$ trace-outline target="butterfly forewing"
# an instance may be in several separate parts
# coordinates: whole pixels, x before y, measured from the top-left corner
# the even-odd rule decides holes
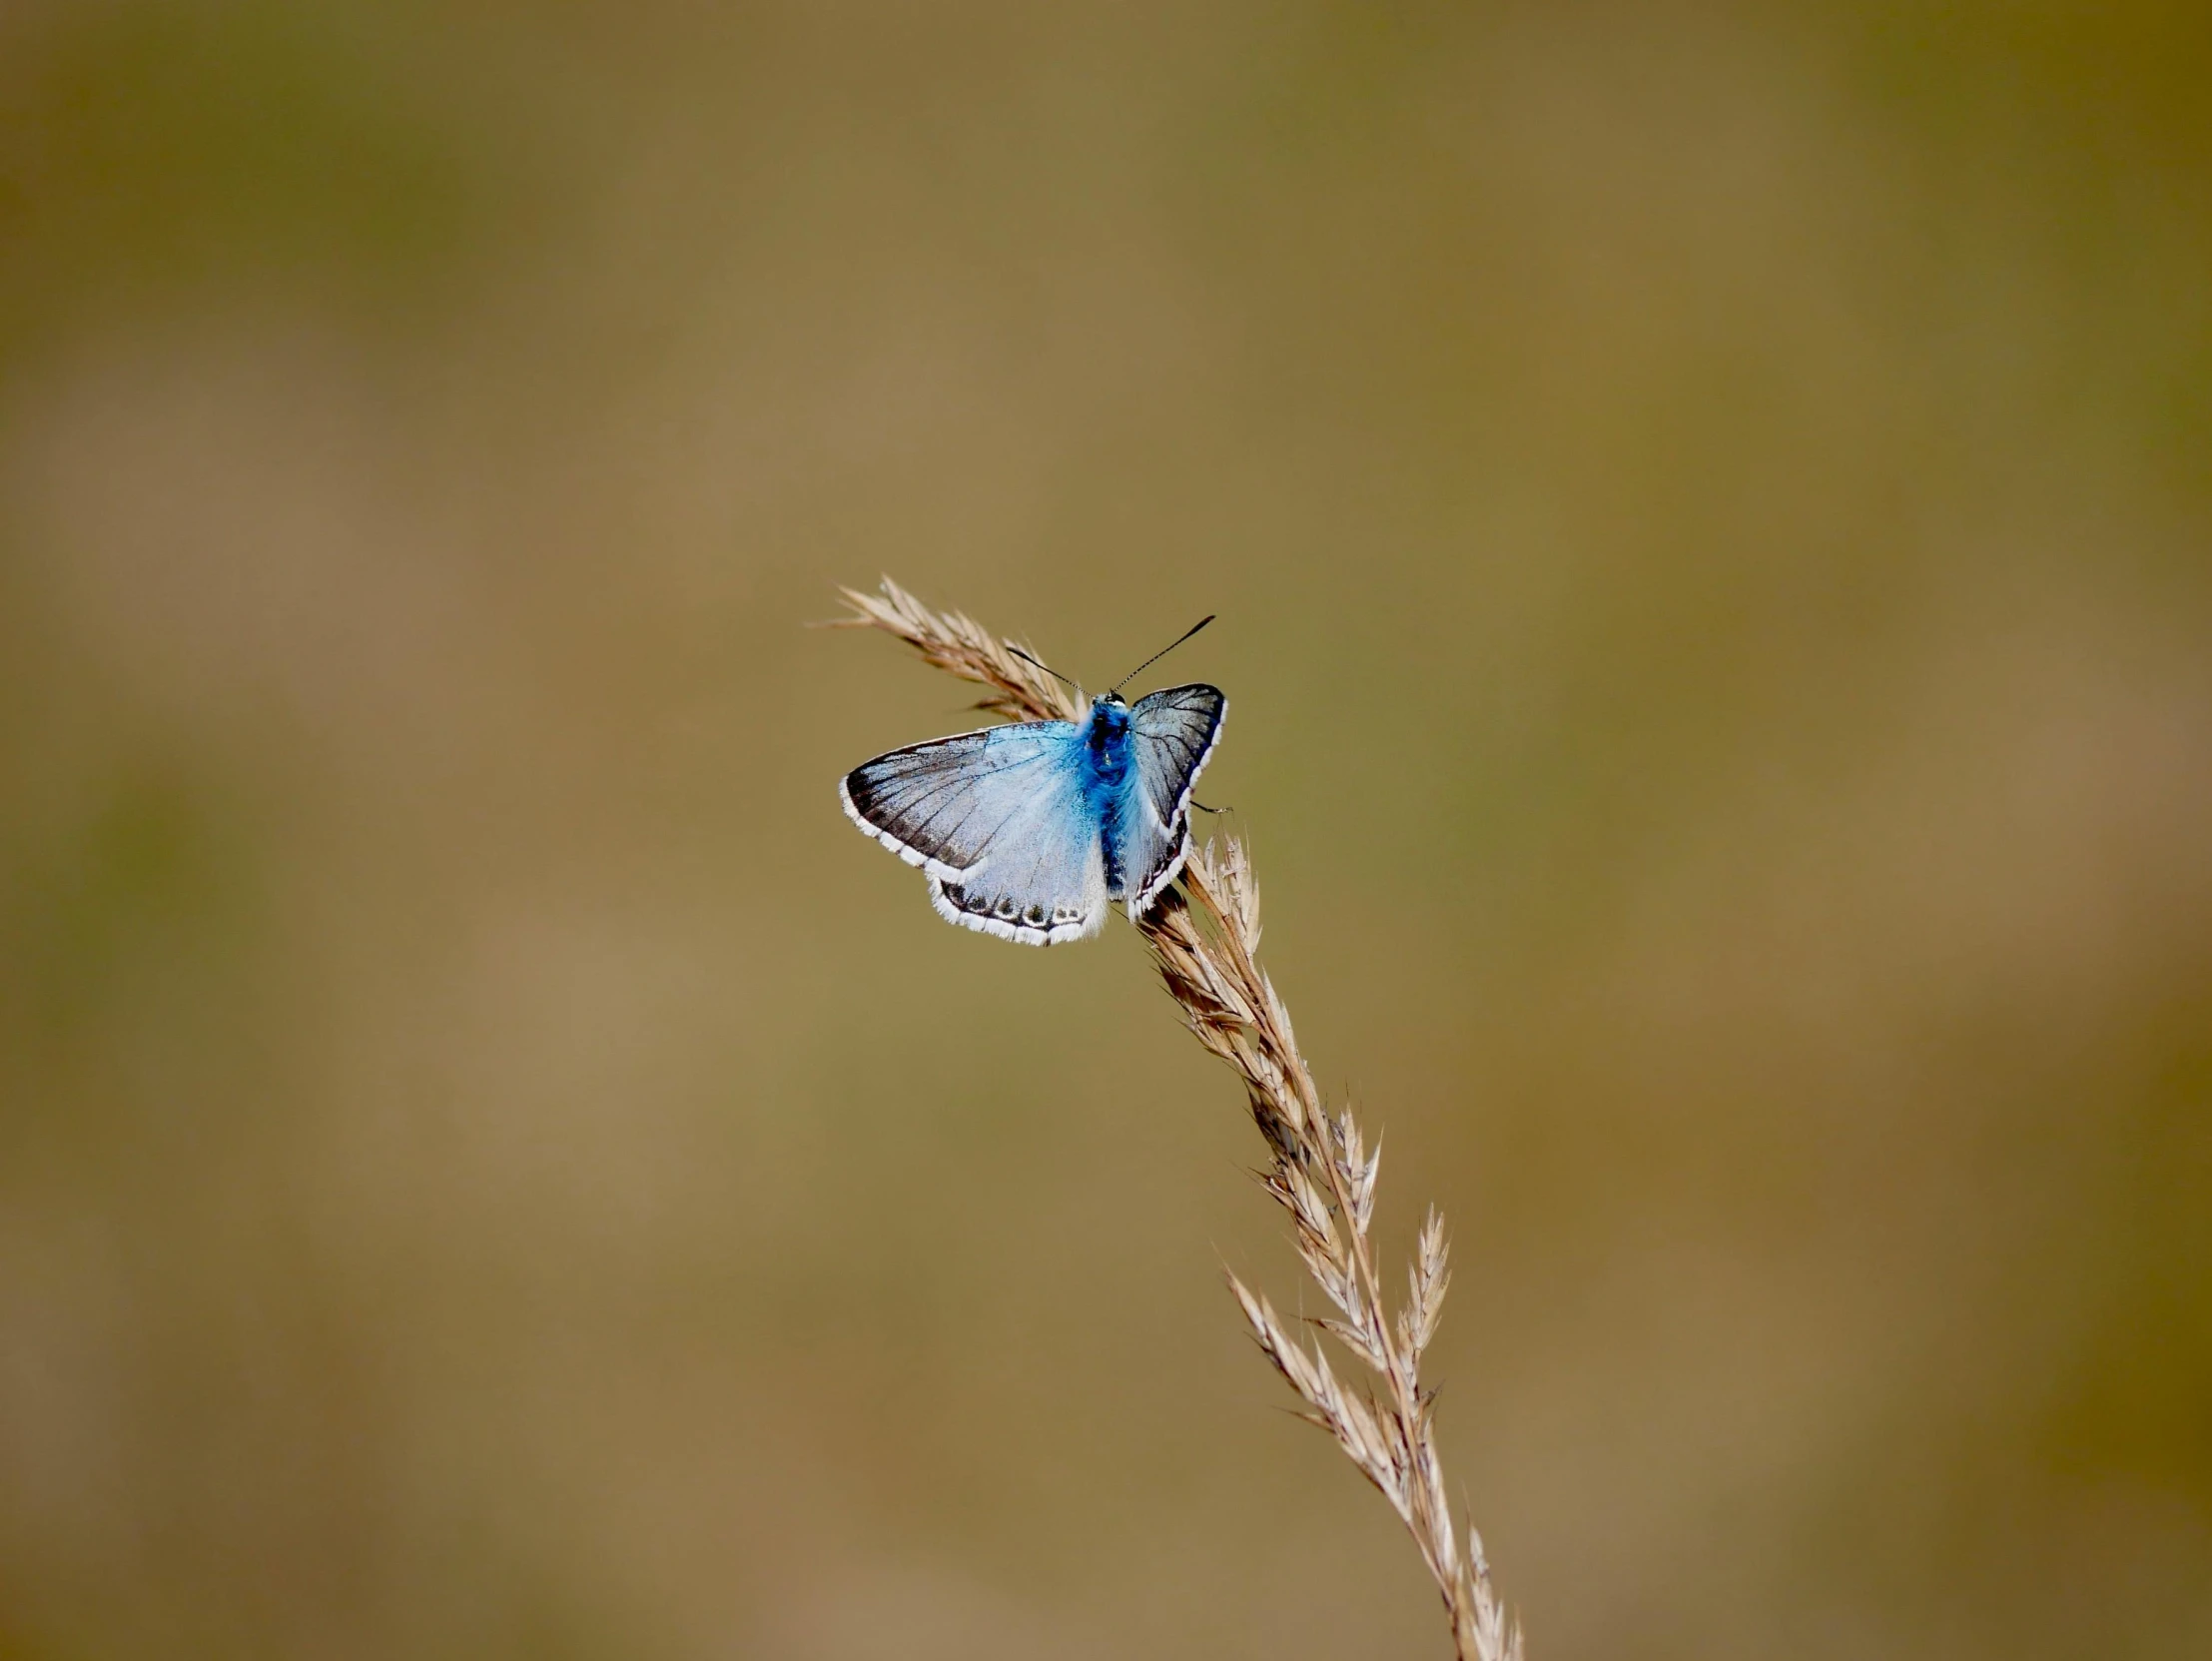
[[[839,787],[848,812],[859,826],[908,861],[948,880],[957,880],[979,861],[995,836],[1050,776],[1063,771],[1080,731],[1073,723],[1057,722],[995,727],[895,750],[862,765],[846,776]]]
[[[1132,800],[1123,818],[1124,844],[1122,854],[1126,899],[1132,917],[1146,909],[1180,870],[1188,852],[1187,807],[1193,786],[1217,739],[1227,700],[1210,685],[1193,684],[1159,690],[1137,701],[1130,710],[1133,771]]]

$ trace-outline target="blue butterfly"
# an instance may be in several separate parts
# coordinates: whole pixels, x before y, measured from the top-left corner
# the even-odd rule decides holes
[[[1113,689],[1094,701],[1087,720],[1006,724],[894,750],[855,769],[839,782],[840,800],[856,827],[926,873],[932,905],[949,922],[1011,941],[1042,947],[1094,936],[1103,927],[1108,902],[1119,899],[1133,922],[1181,871],[1190,847],[1187,812],[1194,783],[1214,747],[1226,707],[1225,695],[1210,685],[1190,684],[1152,692],[1129,706]]]

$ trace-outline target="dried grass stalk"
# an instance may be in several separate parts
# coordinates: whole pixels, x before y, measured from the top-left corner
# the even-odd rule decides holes
[[[1227,1281],[1262,1351],[1305,1403],[1303,1417],[1328,1432],[1405,1523],[1441,1593],[1460,1661],[1519,1661],[1522,1637],[1495,1597],[1479,1534],[1469,1522],[1456,1525],[1436,1444],[1433,1391],[1420,1384],[1419,1362],[1437,1328],[1449,1276],[1443,1220],[1432,1208],[1421,1231],[1404,1302],[1390,1314],[1370,1234],[1381,1149],[1369,1150],[1347,1106],[1330,1113],[1295,1042],[1290,1018],[1256,958],[1260,935],[1257,891],[1245,846],[1227,836],[1195,846],[1179,880],[1137,924],[1187,1027],[1207,1051],[1237,1072],[1270,1157],[1262,1185],[1290,1217],[1298,1253],[1335,1314],[1308,1321],[1336,1339],[1368,1376],[1349,1381],[1339,1376],[1319,1338],[1305,1342],[1262,1296],[1230,1273]],[[853,612],[840,625],[881,629],[910,644],[933,664],[990,690],[978,707],[1017,720],[1082,719],[1082,699],[1009,651],[1008,644],[962,613],[934,611],[886,578],[879,595],[843,590]]]

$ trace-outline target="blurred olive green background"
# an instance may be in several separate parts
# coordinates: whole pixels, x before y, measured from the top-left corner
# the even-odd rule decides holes
[[[1165,673],[1222,684],[1234,707],[1204,795],[1237,808],[1266,888],[1271,961],[1319,1073],[1387,1132],[1382,1202],[1394,1256],[1431,1199],[1453,1221],[1459,1274],[1437,1353],[1445,1444],[1537,1659],[2212,1655],[2212,23],[2183,4],[937,6],[18,0],[0,35],[0,1656],[761,1658],[773,1661],[1441,1656],[1442,1626],[1409,1544],[1252,1353],[1217,1278],[1223,1260],[1300,1299],[1234,1086],[1179,1032],[1128,931],[1046,955],[946,929],[913,876],[843,823],[832,781],[871,753],[967,725],[961,690],[882,639],[801,629],[881,571],[1013,632],[1096,685],[1213,610]]]

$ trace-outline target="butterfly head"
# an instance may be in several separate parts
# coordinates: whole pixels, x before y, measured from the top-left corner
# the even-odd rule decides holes
[[[1117,692],[1110,691],[1095,699],[1089,721],[1095,735],[1118,736],[1127,730],[1130,719],[1128,706]]]

